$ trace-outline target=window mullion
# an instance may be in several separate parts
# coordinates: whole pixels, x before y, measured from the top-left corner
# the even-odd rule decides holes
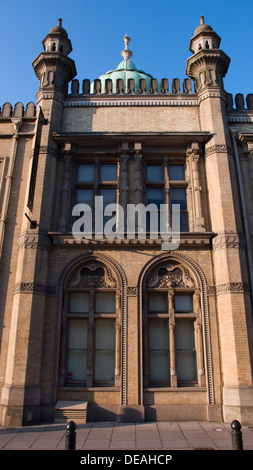
[[[196,313],[195,330],[195,338],[196,350],[197,362],[198,378],[198,382],[199,386],[205,386],[206,382],[205,374],[204,359],[203,336],[202,322],[201,315],[200,294],[199,290],[196,290],[194,296],[194,313]]]
[[[173,289],[169,289],[168,293],[168,297],[169,319],[169,332],[170,338],[169,336],[170,358],[170,375],[171,387],[176,387],[177,385],[177,381],[176,360],[176,355],[175,334],[175,324],[174,299],[174,293]]]
[[[92,289],[92,291],[90,291],[89,302],[89,312],[88,333],[87,356],[87,370],[86,383],[87,387],[89,387],[93,385],[94,381],[94,353],[95,343],[94,324],[94,320],[95,298],[95,293]]]

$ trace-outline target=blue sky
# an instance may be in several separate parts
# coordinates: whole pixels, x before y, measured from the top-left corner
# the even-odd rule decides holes
[[[86,77],[92,81],[107,71],[116,68],[122,59],[121,52],[124,48],[123,38],[126,33],[131,37],[130,48],[133,53],[132,59],[138,68],[150,73],[157,79],[168,78],[170,85],[173,78],[179,78],[182,82],[185,77],[186,61],[190,56],[189,43],[195,29],[199,24],[199,17],[203,14],[206,23],[212,26],[221,39],[221,48],[232,59],[224,83],[226,91],[233,94],[242,93],[246,95],[253,92],[253,71],[252,40],[253,0],[247,0],[214,0],[210,1],[170,0],[102,0],[89,1],[83,0],[46,0],[42,2],[34,0],[0,0],[0,33],[1,41],[0,106],[9,101],[13,105],[20,100],[25,105],[31,101],[36,102],[36,94],[38,87],[38,82],[32,67],[32,62],[43,49],[42,41],[52,27],[56,25],[59,17],[63,19],[63,26],[67,31],[72,44],[73,50],[70,56],[75,62],[77,70],[77,78],[81,81]]]

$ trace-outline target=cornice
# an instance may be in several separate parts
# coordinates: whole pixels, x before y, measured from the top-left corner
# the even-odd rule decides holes
[[[124,95],[109,97],[100,95],[89,99],[83,98],[71,98],[65,99],[64,103],[64,107],[68,108],[69,107],[124,107],[135,106],[139,107],[152,106],[157,106],[161,107],[168,106],[179,107],[194,106],[198,106],[198,102],[197,95],[194,94],[190,95],[172,95],[161,96],[152,97],[152,95],[142,96],[122,96]]]
[[[119,246],[121,250],[124,247],[130,248],[131,247],[155,248],[159,247],[161,250],[161,245],[166,241],[161,238],[155,239],[126,239],[128,238],[118,239],[116,238],[111,240],[106,238],[100,239],[84,239],[78,240],[74,238],[72,234],[64,234],[57,232],[53,232],[49,233],[50,238],[51,237],[53,244],[57,246],[72,247],[84,246],[87,247],[98,246],[100,247],[104,246],[107,248],[111,246],[115,248]],[[182,246],[191,248],[198,247],[204,247],[211,246],[211,240],[214,234],[210,232],[202,232],[200,233],[182,233],[180,236],[180,247]]]

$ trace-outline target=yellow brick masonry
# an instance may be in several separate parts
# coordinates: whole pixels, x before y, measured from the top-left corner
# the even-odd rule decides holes
[[[181,106],[145,106],[99,107],[90,107],[92,108],[81,107],[65,108],[63,116],[62,132],[136,132],[134,133],[143,132],[195,132],[199,131],[198,106]]]

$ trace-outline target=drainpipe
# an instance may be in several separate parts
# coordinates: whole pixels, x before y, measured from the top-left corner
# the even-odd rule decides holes
[[[250,239],[250,235],[248,223],[247,213],[243,185],[240,165],[237,144],[237,135],[231,133],[234,149],[235,159],[236,163],[237,171],[239,186],[241,201],[243,217],[244,228],[246,241],[249,272],[250,277],[251,293],[251,298],[253,301],[253,265],[251,248]]]
[[[14,127],[14,131],[13,137],[10,157],[9,162],[6,178],[6,182],[3,200],[1,216],[0,221],[0,257],[1,259],[3,243],[5,229],[5,225],[7,216],[9,200],[11,187],[12,178],[15,160],[19,130],[22,124],[22,118],[13,118],[12,123]]]

